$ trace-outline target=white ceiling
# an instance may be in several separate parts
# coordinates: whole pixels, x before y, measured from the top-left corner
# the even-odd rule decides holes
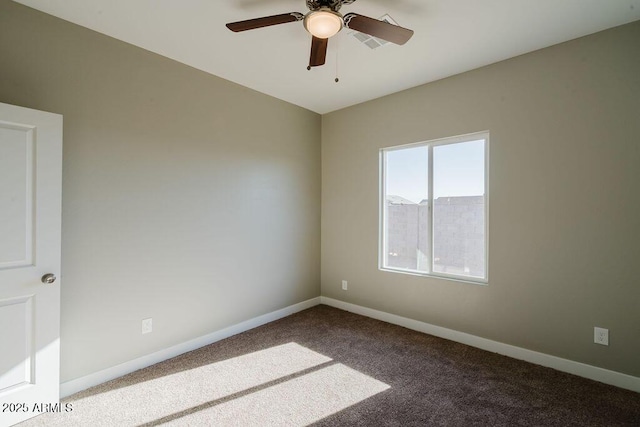
[[[415,30],[413,38],[404,46],[388,45],[373,50],[358,41],[346,29],[330,40],[326,65],[307,71],[311,38],[300,21],[239,33],[229,32],[224,23],[289,12],[307,13],[305,0],[15,0],[23,4],[151,51],[245,86],[322,114],[496,62],[535,50],[640,19],[640,0],[359,0],[340,9],[343,14],[353,12],[375,18],[388,14],[400,25]],[[341,82],[335,84],[336,69]]]

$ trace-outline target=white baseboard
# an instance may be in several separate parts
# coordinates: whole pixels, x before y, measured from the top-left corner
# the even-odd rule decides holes
[[[322,304],[328,305],[333,307],[397,325],[485,350],[550,368],[633,391],[640,392],[640,378],[625,374],[585,364],[514,346],[498,342],[442,327],[384,312],[322,296],[320,299]]]
[[[61,399],[91,387],[122,376],[127,374],[210,344],[265,324],[285,317],[295,313],[320,304],[320,296],[248,320],[226,328],[153,353],[79,378],[62,383],[60,387]]]
[[[517,359],[543,366],[633,391],[640,392],[640,378],[518,347],[498,342],[438,326],[365,307],[326,297],[317,297],[237,324],[209,334],[97,372],[83,377],[62,383],[60,390],[61,397],[66,397],[83,390],[207,345],[290,315],[319,304],[323,304],[432,335]]]

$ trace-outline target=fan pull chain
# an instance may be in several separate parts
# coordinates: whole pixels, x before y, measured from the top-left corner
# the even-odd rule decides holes
[[[338,75],[339,73],[338,65],[339,53],[339,37],[336,37],[336,52],[335,67],[336,65],[335,72],[335,82],[338,83],[339,81]]]

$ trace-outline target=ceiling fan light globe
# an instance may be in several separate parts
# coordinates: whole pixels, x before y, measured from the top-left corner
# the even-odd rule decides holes
[[[319,10],[317,11],[313,11],[307,14],[304,19],[304,25],[307,31],[317,38],[326,39],[331,37],[339,32],[343,26],[343,21],[342,17],[339,13],[328,10]]]

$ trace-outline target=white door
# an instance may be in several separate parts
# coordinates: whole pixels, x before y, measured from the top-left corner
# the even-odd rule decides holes
[[[62,116],[0,103],[0,426],[9,426],[36,415],[43,409],[51,410],[59,402],[59,355],[61,204],[62,134]]]

